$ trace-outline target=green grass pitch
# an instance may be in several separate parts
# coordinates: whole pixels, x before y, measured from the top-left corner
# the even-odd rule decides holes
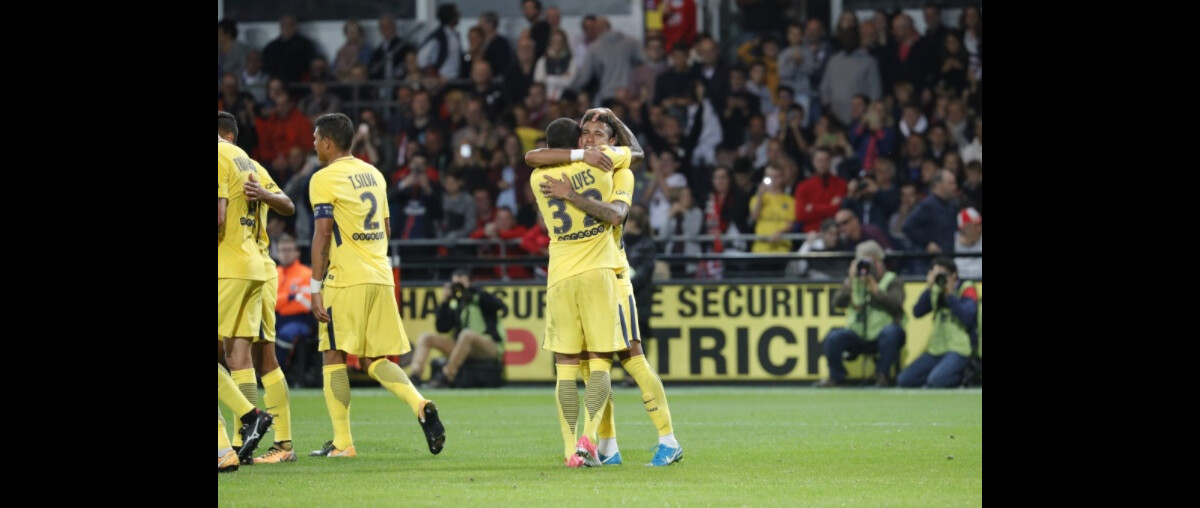
[[[320,389],[291,391],[293,438],[299,458],[297,463],[241,467],[236,473],[218,475],[218,506],[520,506],[780,506],[951,507],[982,506],[982,389],[952,390],[850,389],[817,389],[804,387],[740,387],[666,386],[676,434],[684,450],[684,460],[666,468],[645,467],[658,438],[636,388],[614,388],[618,441],[625,465],[578,469],[564,468],[552,386],[478,390],[422,390],[423,395],[437,402],[448,434],[444,451],[436,456],[429,454],[420,427],[407,405],[380,388],[354,388],[351,421],[358,457],[350,459],[311,458],[306,455],[333,436]],[[258,448],[257,455],[269,448],[272,432]],[[226,422],[234,421],[224,407]]]

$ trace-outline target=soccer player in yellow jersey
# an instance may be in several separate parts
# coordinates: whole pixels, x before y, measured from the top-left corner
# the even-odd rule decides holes
[[[218,335],[232,354],[226,358],[232,372],[249,373],[250,383],[254,382],[249,347],[261,324],[261,290],[265,280],[264,265],[257,244],[257,202],[249,200],[244,192],[245,184],[256,179],[257,170],[253,161],[237,146],[218,136]],[[237,387],[238,376],[231,377],[218,365],[218,395],[241,419],[243,444],[236,454],[240,460],[248,459],[272,422],[271,414],[257,409]],[[219,440],[219,472],[228,453],[225,441]],[[227,128],[233,118],[218,112],[219,131],[224,122]],[[219,419],[219,434],[224,435],[224,424]]]
[[[278,272],[274,261],[269,254],[269,238],[265,227],[270,209],[284,216],[294,215],[295,208],[290,198],[283,193],[267,171],[258,162],[251,159],[257,173],[257,179],[250,179],[243,184],[243,193],[251,203],[257,203],[257,243],[264,265],[264,274],[267,279],[262,286],[262,317],[260,329],[251,346],[251,353],[254,371],[234,371],[232,375],[249,402],[257,406],[258,392],[255,372],[261,378],[265,389],[264,402],[273,419],[275,442],[267,453],[252,460],[243,460],[242,464],[294,462],[296,457],[292,448],[290,422],[290,403],[287,383],[282,370],[277,362],[275,350],[275,307],[278,287]],[[233,116],[228,113],[218,113],[218,136],[231,144],[236,142],[237,126]],[[241,443],[240,435],[236,435],[232,446],[239,447]]]
[[[617,246],[621,264],[617,271],[620,285],[620,314],[622,333],[629,335],[631,347],[626,351],[618,352],[623,368],[634,378],[642,392],[645,408],[658,429],[660,442],[649,465],[665,466],[682,459],[682,449],[675,438],[669,408],[661,379],[651,369],[644,356],[638,326],[632,281],[633,275],[624,252],[624,244],[621,236],[635,182],[629,165],[639,162],[643,156],[643,151],[631,131],[607,108],[597,108],[587,112],[583,118],[579,147],[589,149],[606,145],[615,146],[628,146],[632,154],[628,164],[613,164],[614,190],[607,202],[594,201],[575,193],[569,184],[561,180],[547,179],[541,183],[541,191],[553,198],[567,200],[603,221],[613,225],[613,240]],[[615,424],[612,414],[610,397],[604,418],[599,428],[598,454],[603,465],[619,465],[622,461],[616,441]],[[545,149],[528,152],[526,162],[532,167],[561,162],[570,157],[568,151]],[[597,360],[589,360],[581,363],[581,371]]]
[[[538,168],[532,172],[530,183],[550,236],[546,300],[547,304],[546,326],[543,349],[555,352],[557,372],[556,395],[566,463],[570,467],[601,466],[595,445],[598,425],[611,392],[610,370],[599,362],[591,368],[584,398],[586,412],[585,423],[573,450],[570,444],[576,432],[569,424],[578,418],[578,392],[575,384],[582,352],[598,360],[629,347],[628,339],[621,334],[616,324],[619,320],[616,269],[619,265],[616,247],[611,240],[611,226],[586,213],[574,204],[536,192],[545,175],[562,176],[579,194],[599,201],[612,193],[612,174],[582,162],[582,151],[577,151],[568,164]],[[580,128],[577,122],[568,118],[560,118],[550,123],[545,132],[549,148],[571,148],[578,145]],[[627,164],[629,152],[605,149],[611,159],[623,158]]]
[[[310,186],[310,202],[313,206],[315,223],[312,245],[312,280],[310,284],[313,313],[319,322],[319,350],[324,352],[324,393],[334,432],[334,439],[309,455],[325,457],[356,457],[350,429],[350,392],[345,355],[354,354],[371,377],[409,405],[421,425],[431,454],[440,454],[445,440],[444,428],[434,402],[423,398],[400,367],[384,357],[407,353],[411,347],[400,320],[392,273],[387,251],[390,234],[390,214],[387,201],[387,180],[374,166],[350,155],[349,150],[355,131],[350,118],[341,113],[324,115],[315,120],[314,145],[319,161],[327,166],[313,174]]]

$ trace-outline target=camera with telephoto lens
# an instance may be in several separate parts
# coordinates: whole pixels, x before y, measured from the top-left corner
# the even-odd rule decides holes
[[[935,285],[940,286],[938,287],[944,286],[947,282],[947,275],[944,273],[940,273],[935,276]]]
[[[865,276],[871,274],[873,266],[871,259],[867,258],[863,258],[858,261],[856,267],[856,271],[859,277]]]
[[[466,294],[466,287],[462,284],[457,282],[452,284],[451,289],[452,299],[461,301]]]

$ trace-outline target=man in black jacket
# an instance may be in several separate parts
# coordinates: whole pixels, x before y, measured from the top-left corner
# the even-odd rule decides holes
[[[502,364],[505,335],[498,316],[502,312],[507,312],[506,304],[491,293],[472,288],[468,270],[458,269],[453,272],[450,282],[443,286],[441,302],[436,312],[436,333],[426,332],[419,337],[412,358],[410,379],[419,379],[424,368],[431,349],[437,349],[449,357],[441,371],[445,377],[445,385],[453,386],[466,360],[494,360]]]

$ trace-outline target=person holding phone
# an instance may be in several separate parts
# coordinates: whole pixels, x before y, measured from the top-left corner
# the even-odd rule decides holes
[[[752,246],[751,251],[757,253],[791,252],[791,241],[780,239],[783,234],[792,230],[795,219],[795,197],[782,191],[783,173],[778,167],[768,166],[765,170],[765,176],[756,193],[750,200],[750,221],[754,226],[755,234],[761,237],[767,237],[767,240],[756,240]],[[784,263],[772,261],[768,263],[773,269],[776,265],[782,270]]]

